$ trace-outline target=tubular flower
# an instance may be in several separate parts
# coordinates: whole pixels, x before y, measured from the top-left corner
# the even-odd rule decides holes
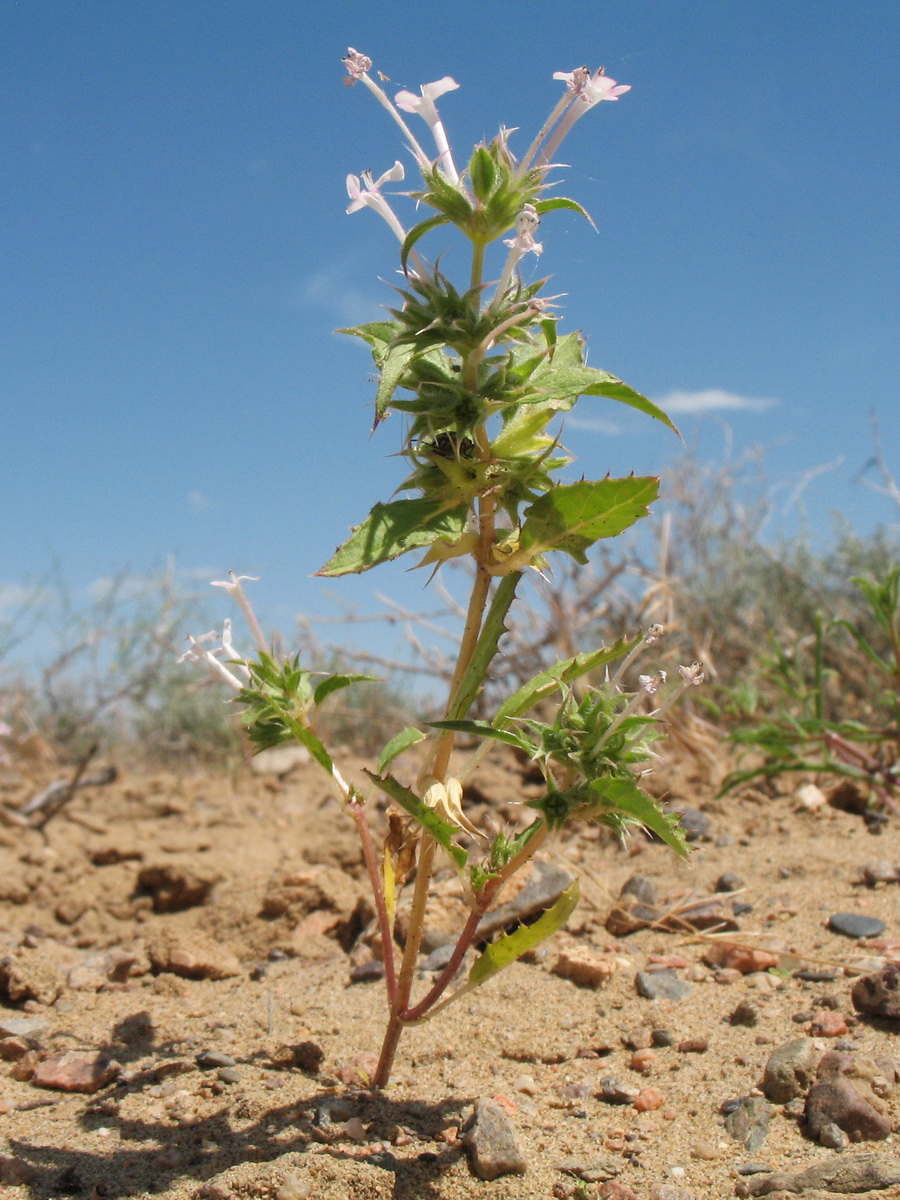
[[[371,171],[364,171],[361,177],[351,174],[347,176],[346,184],[351,203],[347,208],[347,213],[353,213],[365,207],[369,207],[382,216],[402,243],[406,237],[406,232],[387,200],[380,191],[382,185],[389,182],[397,182],[405,177],[404,167],[400,161],[395,161],[395,165],[374,181]]]
[[[458,89],[459,83],[447,76],[438,81],[422,85],[419,96],[405,90],[398,93],[395,97],[395,105],[404,111],[417,114],[427,122],[433,134],[438,152],[441,166],[454,184],[458,182],[458,176],[445,130],[434,102],[437,98],[449,91]]]
[[[539,165],[545,167],[551,164],[552,157],[576,121],[599,102],[616,100],[631,89],[631,85],[621,84],[605,75],[602,67],[592,74],[585,66],[570,72],[555,72],[553,77],[566,83],[570,101],[555,130],[546,143],[540,154]]]

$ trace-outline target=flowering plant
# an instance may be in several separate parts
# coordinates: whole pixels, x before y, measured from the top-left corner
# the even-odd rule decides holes
[[[566,554],[583,565],[594,542],[619,534],[644,516],[658,492],[658,479],[629,477],[561,483],[556,476],[571,461],[547,426],[584,396],[602,396],[629,406],[675,430],[665,413],[614,375],[587,365],[581,335],[559,332],[552,297],[541,295],[545,281],[526,283],[519,272],[523,255],[543,252],[535,238],[542,216],[562,207],[587,216],[575,200],[547,194],[556,151],[574,123],[599,102],[616,100],[629,89],[597,70],[556,73],[566,90],[520,161],[513,156],[506,131],[476,149],[460,171],[435,102],[459,86],[448,77],[390,99],[371,75],[372,61],[352,48],[345,59],[349,83],[363,83],[399,126],[423,180],[408,196],[431,214],[407,230],[384,190],[405,178],[399,161],[376,179],[371,172],[347,176],[350,214],[369,207],[386,221],[400,243],[402,286],[387,319],[343,331],[368,343],[378,372],[374,426],[396,411],[406,418],[402,449],[410,471],[398,489],[402,498],[377,503],[318,573],[326,577],[358,573],[417,550],[435,571],[452,558],[467,557],[473,566],[473,583],[443,720],[401,730],[388,742],[369,778],[389,802],[388,830],[379,851],[369,824],[366,795],[345,780],[315,729],[316,711],[330,693],[366,678],[347,674],[315,677],[294,658],[276,662],[248,605],[239,577],[220,584],[239,602],[257,643],[257,658],[243,658],[233,648],[231,628],[192,640],[185,657],[200,663],[235,690],[252,743],[259,749],[298,740],[332,778],[359,833],[376,906],[388,999],[388,1024],[373,1085],[386,1085],[402,1031],[490,978],[563,925],[579,900],[576,882],[535,922],[506,933],[482,949],[462,984],[449,995],[481,921],[507,883],[568,820],[591,819],[621,832],[642,825],[683,856],[687,847],[675,820],[641,789],[638,778],[668,705],[703,678],[698,664],[680,668],[680,679],[669,685],[664,672],[639,676],[636,689],[626,690],[628,675],[639,655],[658,640],[662,627],[555,663],[506,698],[490,721],[468,715],[496,656],[515,594],[526,575],[547,573],[551,554]],[[513,747],[539,765],[545,784],[524,827],[477,829],[465,814],[466,785],[487,751],[498,742]],[[458,875],[470,912],[446,966],[423,998],[411,997],[436,856],[446,855]],[[423,238],[444,226],[455,227],[471,245],[470,278],[460,287],[421,254]],[[497,281],[485,280],[485,250],[500,240],[508,251]],[[395,938],[398,897],[408,882],[412,895],[402,951]],[[419,115],[429,126],[437,155],[426,154],[403,114]],[[457,735],[477,738],[478,747],[467,763],[450,770]],[[420,768],[408,779],[392,765],[415,744]]]

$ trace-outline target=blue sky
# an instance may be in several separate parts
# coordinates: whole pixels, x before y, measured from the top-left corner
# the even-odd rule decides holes
[[[255,592],[265,617],[287,628],[293,614],[333,612],[330,594],[367,609],[376,590],[416,603],[425,580],[398,567],[326,586],[310,577],[346,534],[402,478],[391,421],[370,438],[372,390],[367,352],[334,328],[377,317],[396,268],[396,241],[369,210],[346,216],[345,175],[407,159],[395,127],[363,88],[341,86],[346,46],[361,48],[399,89],[451,74],[461,85],[439,105],[459,157],[503,124],[521,129],[512,147],[522,151],[560,93],[553,71],[600,65],[632,91],[588,114],[565,144],[565,190],[588,208],[600,233],[567,212],[545,217],[539,270],[566,296],[563,320],[589,335],[590,359],[670,408],[690,444],[710,459],[762,444],[782,497],[801,490],[805,519],[815,532],[841,511],[861,530],[898,519],[896,508],[854,479],[872,453],[870,414],[876,414],[889,463],[900,473],[897,369],[900,268],[897,241],[899,6],[878,0],[558,0],[551,5],[497,2],[297,4],[294,0],[5,0],[0,7],[0,406],[0,607],[56,562],[76,597],[117,570],[152,571],[173,555],[186,577],[220,578],[228,568],[263,577]],[[681,452],[672,436],[605,400],[587,400],[563,435],[585,475],[657,471]]]

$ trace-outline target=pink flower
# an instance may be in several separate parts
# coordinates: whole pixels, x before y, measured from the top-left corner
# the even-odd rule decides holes
[[[592,76],[585,66],[568,73],[555,71],[553,78],[564,80],[568,88],[581,100],[585,107],[583,111],[604,100],[617,100],[619,96],[631,90],[631,85],[618,85],[616,81],[604,74],[604,68],[599,68]]]

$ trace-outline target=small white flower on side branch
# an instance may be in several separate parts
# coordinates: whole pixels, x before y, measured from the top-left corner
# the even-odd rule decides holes
[[[423,118],[430,127],[438,152],[440,165],[451,181],[456,184],[459,178],[453,159],[446,132],[434,102],[437,98],[449,91],[458,89],[459,83],[447,76],[435,82],[422,85],[419,97],[407,90],[400,91],[395,97],[395,105],[404,111],[417,114]]]
[[[229,571],[230,580],[226,581],[213,581],[210,586],[223,587],[239,606],[245,618],[259,650],[266,654],[270,652],[266,640],[256,617],[241,585],[243,580],[256,581],[258,577],[236,576],[234,571]]]

